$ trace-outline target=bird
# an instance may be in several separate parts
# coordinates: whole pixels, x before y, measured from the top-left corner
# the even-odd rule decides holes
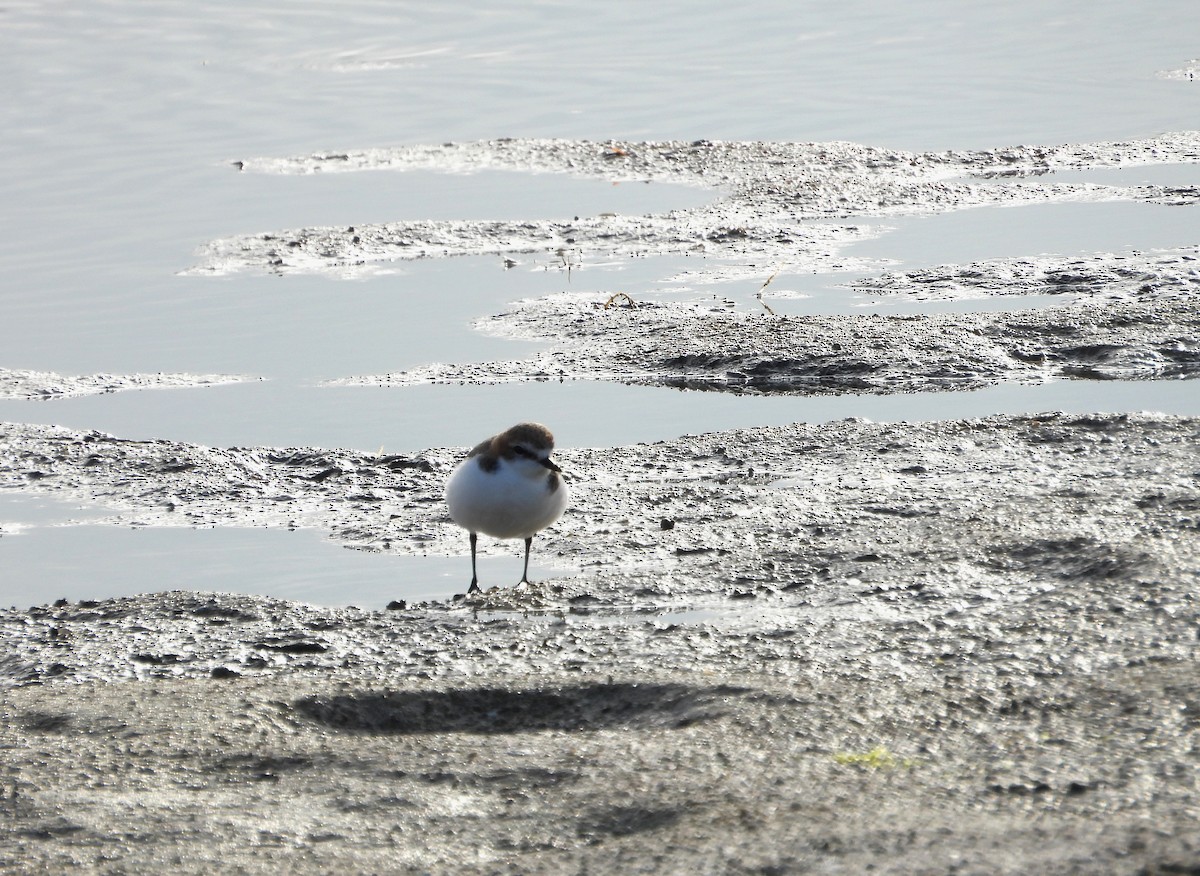
[[[468,593],[479,592],[476,559],[478,533],[501,539],[523,539],[525,547],[524,570],[518,586],[528,584],[529,557],[533,536],[560,518],[568,504],[569,492],[560,468],[550,457],[554,448],[554,438],[548,428],[540,423],[523,422],[478,443],[448,477],[445,488],[445,499],[451,519],[469,533],[472,567],[472,578]]]

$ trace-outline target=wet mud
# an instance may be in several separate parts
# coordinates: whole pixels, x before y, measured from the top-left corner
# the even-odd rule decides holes
[[[1193,772],[1200,693],[1194,670],[1200,638],[1199,420],[1148,415],[1049,415],[909,425],[854,422],[716,433],[649,445],[560,452],[578,507],[538,541],[580,567],[579,575],[424,605],[327,609],[255,597],[179,592],[3,611],[3,865],[38,870],[72,866],[276,869],[554,873],[611,867],[776,872],[867,868],[891,872],[1172,872],[1200,855]],[[120,524],[225,523],[320,526],[345,543],[372,550],[462,552],[461,538],[439,503],[441,482],[463,447],[392,458],[327,450],[210,448],[8,424],[3,435],[3,485],[106,502]]]
[[[522,588],[496,587],[419,604],[325,608],[252,596],[180,592],[0,610],[0,869],[39,872],[628,872],[1191,873],[1200,861],[1196,753],[1200,748],[1200,420],[1147,413],[1075,416],[1052,412],[928,423],[844,422],[726,431],[626,447],[557,452],[576,504],[537,540],[537,549],[574,572]],[[572,293],[522,301],[478,322],[482,331],[546,343],[534,357],[508,363],[434,364],[407,373],[346,378],[363,383],[598,378],[745,392],[894,392],[1054,377],[1184,379],[1197,373],[1196,249],[1069,258],[1017,258],[855,279],[877,296],[1062,295],[1063,305],[1013,312],[802,318],[743,312],[720,301],[671,301]],[[1054,183],[1054,169],[1200,160],[1200,133],[1131,142],[912,154],[846,144],[606,143],[513,140],[239,161],[242,172],[312,173],[381,168],[502,169],[692,183],[714,189],[711,206],[651,217],[598,216],[569,223],[407,223],[273,232],[214,241],[193,271],[368,271],[393,259],[486,253],[698,254],[689,281],[856,267],[839,249],[868,233],[856,218],[1060,200],[1140,199],[1187,210],[1199,194],[1192,188]],[[387,456],[333,448],[216,448],[39,425],[0,424],[0,488],[102,504],[112,526],[261,526],[317,529],[349,548],[392,554],[465,555],[465,540],[440,501],[445,478],[466,447]]]
[[[1181,270],[1165,272],[1160,282],[1108,281],[1107,260],[1097,259],[1099,270],[1065,275],[1049,267],[1016,279],[1010,265],[987,266],[883,276],[868,285],[877,294],[908,294],[912,288],[946,294],[984,286],[990,294],[1004,282],[1029,294],[1069,294],[1073,303],[1032,310],[955,314],[782,316],[734,309],[730,303],[609,300],[594,294],[567,293],[513,303],[508,311],[479,320],[476,327],[491,335],[540,341],[545,347],[523,360],[477,363],[436,363],[402,372],[338,379],[329,384],[394,386],[439,382],[486,383],[526,380],[608,379],[629,383],[730,391],[802,394],[885,393],[966,389],[1004,382],[1038,382],[1051,378],[1124,379],[1190,378],[1200,374],[1200,313],[1194,303],[1200,290],[1200,261],[1193,250],[1165,260],[1179,264]],[[987,274],[1002,274],[994,285]]]
[[[204,247],[191,273],[204,274],[248,270],[278,273],[323,271],[354,273],[394,260],[460,255],[579,252],[585,256],[706,255],[689,277],[705,279],[768,275],[785,265],[802,270],[850,269],[868,264],[839,256],[838,249],[870,232],[843,220],[932,213],[978,207],[1042,203],[1129,200],[1172,205],[1193,205],[1200,196],[1195,186],[1120,186],[1038,180],[1058,170],[1200,161],[1200,131],[1126,142],[1015,147],[990,150],[910,153],[848,143],[676,142],[604,143],[558,140],[500,140],[236,161],[241,172],[300,173],[429,169],[449,172],[488,169],[562,173],[616,181],[655,181],[702,186],[714,190],[714,200],[704,207],[640,217],[607,214],[568,221],[423,221],[283,230],[219,239]]]
[[[1200,75],[1200,59],[1192,59],[1181,67],[1162,71],[1158,74],[1161,78],[1172,80],[1194,82]]]
[[[240,382],[246,378],[232,375],[201,375],[161,373],[116,375],[112,374],[66,375],[51,372],[0,368],[0,399],[48,400],[83,395],[101,394],[140,389],[167,389],[219,385]]]
[[[527,359],[512,362],[434,363],[404,372],[332,379],[331,384],[402,385],[435,381],[486,382],[535,379],[600,379],[741,391],[819,393],[939,390],[1059,377],[1140,379],[1195,376],[1198,364],[1195,300],[1200,284],[1200,252],[1194,247],[1146,253],[1099,253],[1084,258],[1020,258],[891,274],[841,251],[874,231],[852,220],[1046,202],[1136,200],[1187,210],[1200,196],[1195,187],[1054,182],[1055,170],[1200,161],[1200,133],[1186,132],[1140,141],[961,152],[906,153],[846,143],[592,143],[576,141],[511,140],[242,161],[243,172],[316,173],[374,170],[495,168],[703,185],[715,191],[712,203],[696,209],[642,217],[606,215],[571,222],[411,222],[347,228],[310,228],[217,240],[207,247],[195,272],[359,270],[398,259],[489,253],[507,256],[532,252],[549,261],[598,256],[695,255],[695,265],[674,279],[693,285],[734,278],[762,280],[785,268],[790,272],[870,271],[874,276],[847,283],[862,292],[924,300],[1014,296],[1011,312],[954,314],[783,316],[737,310],[726,300],[644,301],[620,289],[584,296],[569,293],[513,303],[505,312],[480,319],[476,327],[489,334],[540,341],[548,347]],[[1034,311],[1024,309],[1017,296],[1062,296],[1062,305]]]

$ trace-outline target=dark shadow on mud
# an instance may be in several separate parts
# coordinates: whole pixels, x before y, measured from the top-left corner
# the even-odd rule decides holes
[[[722,716],[730,698],[751,693],[750,689],[728,686],[705,688],[671,684],[596,683],[551,688],[513,689],[483,687],[443,691],[406,691],[306,697],[295,702],[296,711],[315,722],[343,731],[388,734],[414,734],[452,732],[496,734],[543,730],[584,731],[611,728],[682,727]]]
[[[652,808],[638,806],[614,807],[585,813],[575,827],[579,836],[598,841],[605,836],[626,836],[653,831],[675,824],[686,813],[686,807],[672,808]],[[695,803],[688,808],[695,809]]]

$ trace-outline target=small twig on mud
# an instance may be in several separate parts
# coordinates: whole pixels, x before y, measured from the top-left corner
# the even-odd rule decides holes
[[[769,306],[763,298],[763,293],[770,284],[785,266],[782,266],[771,275],[767,279],[759,289],[756,296],[759,301],[767,312],[769,314],[773,316],[776,315],[774,310]]]
[[[565,247],[561,247],[556,250],[556,255],[559,257],[561,265],[567,272],[568,283],[570,282],[572,269],[575,266],[571,259],[570,255]]]
[[[606,310],[615,305],[616,300],[622,298],[627,302],[627,307],[636,308],[637,304],[631,296],[624,292],[617,292],[608,298],[604,305],[604,309]]]

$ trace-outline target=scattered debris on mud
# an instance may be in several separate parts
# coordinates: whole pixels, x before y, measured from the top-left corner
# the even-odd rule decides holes
[[[1160,71],[1159,77],[1170,80],[1194,82],[1200,77],[1200,59],[1191,59],[1182,66],[1178,68]]]

